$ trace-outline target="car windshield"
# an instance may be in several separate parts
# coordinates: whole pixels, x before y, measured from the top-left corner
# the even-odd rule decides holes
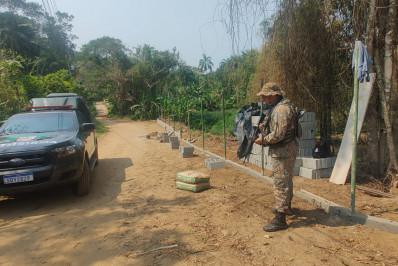
[[[18,114],[13,116],[3,124],[0,128],[0,134],[2,135],[28,133],[58,132],[69,131],[75,131],[77,128],[77,122],[72,112],[43,112],[41,113],[30,113]]]

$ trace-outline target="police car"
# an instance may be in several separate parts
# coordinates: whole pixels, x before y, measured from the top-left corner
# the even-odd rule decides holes
[[[69,93],[63,94],[51,94],[44,98],[35,98],[31,100],[31,106],[25,107],[26,111],[12,116],[0,127],[0,195],[7,195],[36,190],[47,189],[62,185],[73,184],[74,190],[77,195],[89,194],[91,182],[91,172],[98,161],[98,149],[95,128],[88,108],[81,96]]]

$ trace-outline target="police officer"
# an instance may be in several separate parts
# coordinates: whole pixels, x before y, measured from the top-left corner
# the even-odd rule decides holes
[[[262,99],[271,109],[269,116],[265,118],[263,123],[259,126],[262,136],[256,139],[255,143],[265,146],[269,146],[269,152],[272,158],[272,162],[274,185],[274,192],[276,204],[276,208],[271,211],[275,214],[275,218],[268,224],[263,227],[263,231],[271,232],[286,229],[288,226],[286,222],[286,215],[292,215],[291,206],[291,202],[293,195],[293,188],[292,177],[296,158],[297,150],[296,134],[298,121],[298,112],[297,108],[290,100],[283,97],[283,92],[276,83],[266,83],[257,95],[262,97]]]

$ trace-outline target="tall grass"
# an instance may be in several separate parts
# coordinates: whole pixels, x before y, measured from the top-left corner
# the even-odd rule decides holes
[[[205,132],[209,132],[215,135],[223,135],[223,111],[211,111],[204,110],[204,126]],[[238,109],[230,109],[225,111],[225,116],[226,132],[233,135],[233,130],[235,125],[234,121],[235,117],[238,113]],[[200,110],[199,112],[191,113],[190,116],[190,127],[193,129],[200,130],[202,129],[201,120],[201,115]]]

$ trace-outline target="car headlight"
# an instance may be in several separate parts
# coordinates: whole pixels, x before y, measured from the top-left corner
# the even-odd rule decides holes
[[[54,152],[56,152],[58,157],[61,157],[76,153],[76,146],[74,145],[70,145],[72,146],[61,147],[54,149]]]

